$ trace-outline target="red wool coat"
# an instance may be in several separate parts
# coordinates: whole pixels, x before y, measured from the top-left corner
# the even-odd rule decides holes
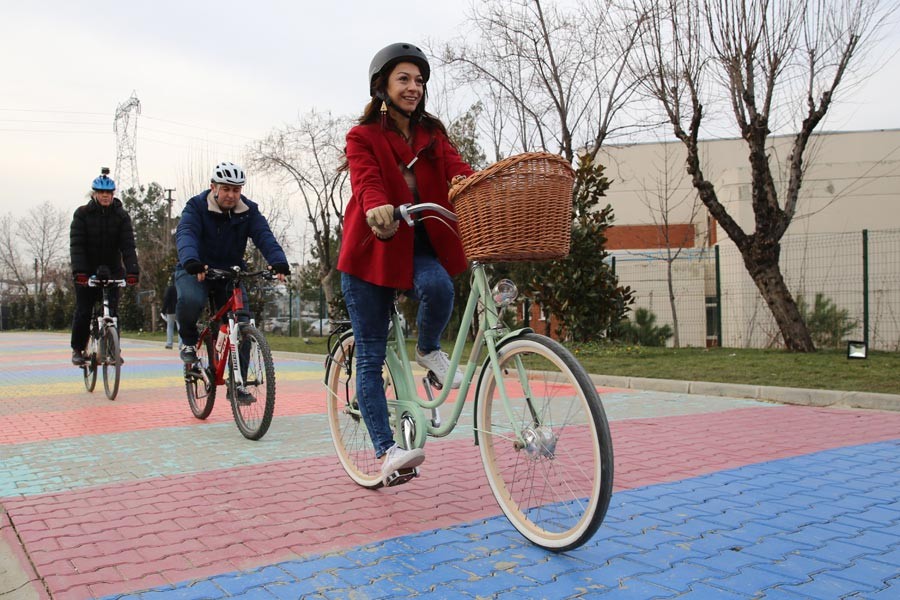
[[[470,176],[473,172],[446,137],[438,131],[429,132],[417,126],[411,148],[395,131],[382,129],[380,123],[354,126],[347,135],[346,151],[349,167],[352,195],[345,212],[343,236],[337,269],[373,284],[398,289],[411,289],[413,284],[413,229],[402,222],[394,238],[384,241],[376,239],[364,217],[368,210],[384,204],[398,205],[415,202],[399,167],[401,163],[407,165],[419,154],[413,166],[420,200],[439,204],[452,210],[448,197],[449,180],[458,175]],[[454,224],[451,229],[435,219],[426,219],[425,226],[430,240],[442,264],[452,277],[467,269],[466,258]]]

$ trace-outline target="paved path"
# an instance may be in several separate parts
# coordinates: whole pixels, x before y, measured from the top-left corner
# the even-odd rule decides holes
[[[68,364],[67,338],[61,335],[1,333],[0,348],[0,600],[115,598],[141,599],[452,598],[821,598],[900,599],[900,412],[776,404],[741,398],[603,388],[604,404],[612,421],[617,487],[605,523],[588,545],[567,554],[552,554],[528,544],[501,515],[486,483],[468,421],[448,438],[429,441],[422,476],[398,488],[369,492],[351,483],[335,460],[323,413],[322,364],[285,354],[276,354],[278,398],[273,426],[261,442],[241,438],[223,402],[205,423],[192,418],[185,401],[176,353],[157,343],[124,340],[125,366],[118,400],[110,403],[100,392],[86,394],[77,371]]]

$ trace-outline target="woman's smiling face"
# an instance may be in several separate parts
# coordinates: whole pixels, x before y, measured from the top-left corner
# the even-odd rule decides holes
[[[400,62],[393,69],[388,77],[387,88],[387,94],[393,104],[399,109],[408,113],[412,113],[420,103],[424,95],[425,83],[419,67],[415,64],[410,62]]]

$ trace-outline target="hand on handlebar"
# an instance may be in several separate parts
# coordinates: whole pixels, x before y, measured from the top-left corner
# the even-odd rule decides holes
[[[84,273],[74,273],[74,281],[76,285],[82,286],[86,286],[88,283],[88,275]]]
[[[284,283],[286,279],[290,274],[290,269],[289,264],[285,263],[277,263],[269,266],[269,270],[274,274],[274,276],[279,282]]]
[[[400,223],[394,220],[394,206],[389,204],[385,204],[366,211],[367,224],[370,225],[375,236],[383,240],[391,238],[397,231]]]

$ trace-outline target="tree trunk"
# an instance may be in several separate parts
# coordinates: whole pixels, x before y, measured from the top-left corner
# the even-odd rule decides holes
[[[333,318],[332,309],[332,301],[334,297],[332,282],[337,275],[337,269],[331,268],[327,270],[324,276],[320,276],[320,283],[324,292],[325,306],[325,310],[329,318]]]
[[[667,259],[667,283],[670,307],[672,315],[674,337],[673,338],[673,348],[680,348],[679,328],[673,281],[673,260],[670,255]]]
[[[788,350],[800,352],[814,352],[815,348],[807,327],[793,298],[784,280],[779,266],[780,244],[772,240],[762,240],[752,235],[750,243],[740,249],[746,268],[772,313]]]

